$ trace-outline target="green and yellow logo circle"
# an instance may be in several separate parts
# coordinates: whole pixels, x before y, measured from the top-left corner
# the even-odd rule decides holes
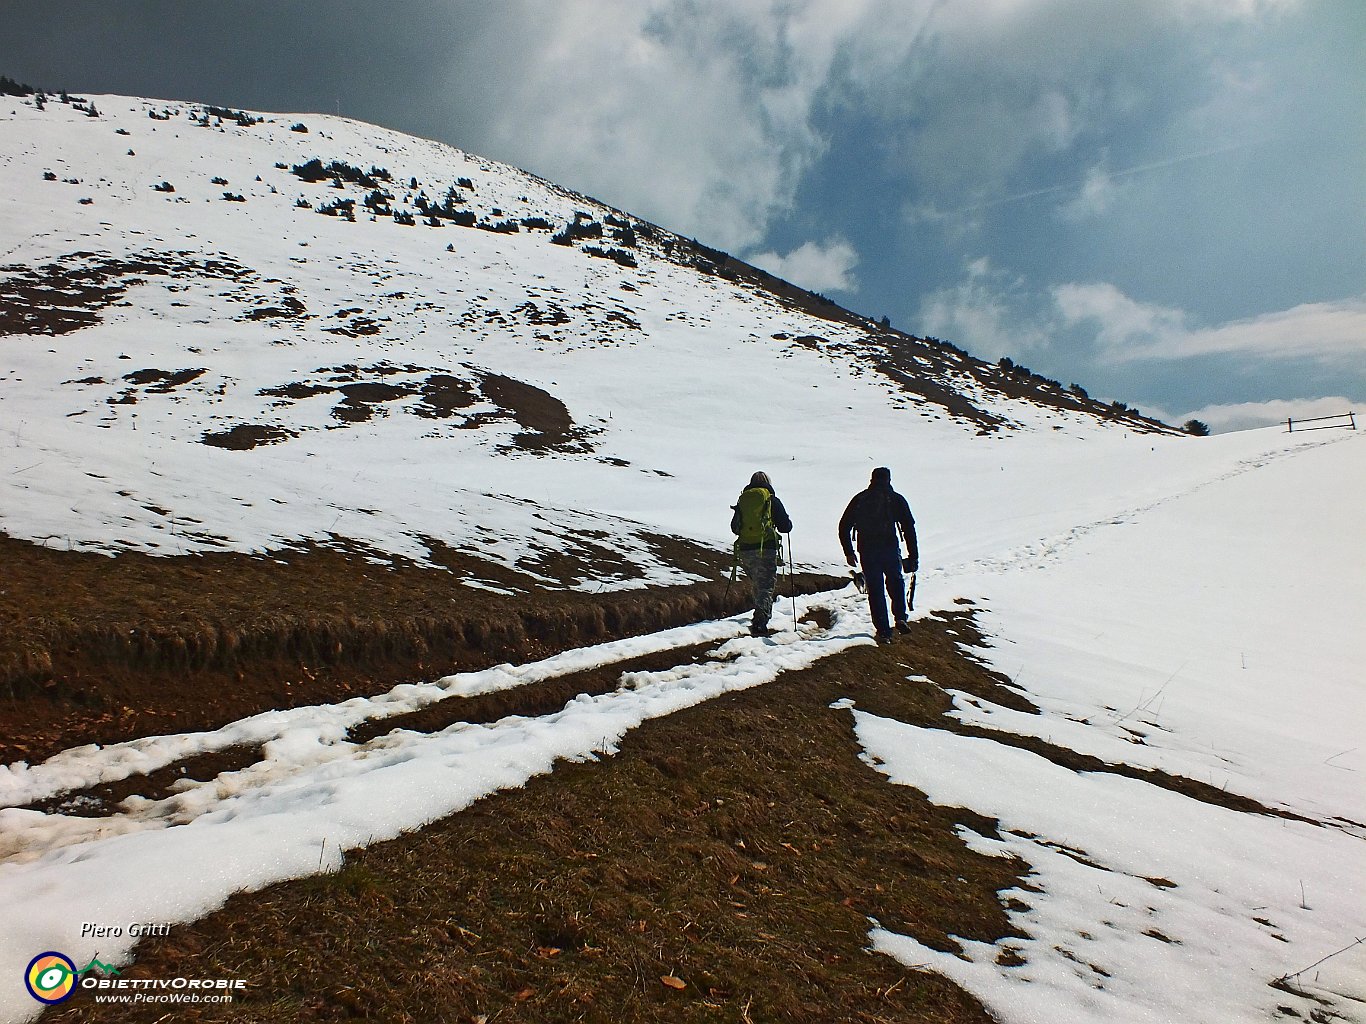
[[[75,989],[78,973],[72,960],[63,954],[50,951],[39,955],[30,962],[25,975],[25,983],[30,994],[38,1001],[50,1005],[62,1002],[71,996]]]

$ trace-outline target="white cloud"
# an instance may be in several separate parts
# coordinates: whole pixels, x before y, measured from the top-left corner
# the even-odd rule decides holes
[[[1005,355],[1018,356],[1022,351],[1047,345],[1048,330],[1034,319],[1023,280],[995,270],[985,256],[969,262],[965,278],[956,286],[937,290],[922,300],[918,316],[918,330],[929,336],[951,341],[983,359],[993,360]]]
[[[1053,287],[1053,299],[1065,325],[1094,324],[1097,340],[1104,348],[1123,353],[1135,351],[1135,345],[1151,345],[1156,339],[1182,335],[1185,317],[1181,311],[1133,300],[1111,283],[1069,283]]]
[[[825,150],[826,141],[814,125],[815,115],[836,66],[883,82],[919,37],[915,27],[937,0],[733,0],[724,4],[698,4],[688,0],[569,0],[551,5],[532,0],[511,0],[482,8],[448,71],[448,87],[461,106],[485,112],[463,147],[510,162],[732,252],[759,245],[772,219],[790,208],[803,174]]]
[[[1060,208],[1059,213],[1065,220],[1080,221],[1103,214],[1109,210],[1114,203],[1117,192],[1114,176],[1098,165],[1091,168],[1075,197]]]
[[[960,236],[977,228],[985,211],[1007,203],[1051,199],[1062,204],[1058,215],[1076,222],[1112,210],[1127,175],[1159,170],[1243,146],[1266,131],[1268,105],[1281,103],[1264,71],[1202,51],[1228,35],[1232,23],[1269,22],[1300,0],[1130,0],[1122,4],[1098,4],[1091,0],[980,0],[971,4],[942,4],[928,21],[925,46],[897,74],[878,81],[880,108],[913,124],[900,146],[915,195],[906,206],[911,223],[938,223]],[[1089,147],[1116,141],[1139,166],[1111,172],[1086,152]],[[1187,46],[1169,46],[1178,27],[1187,34]],[[1214,141],[1218,146],[1192,154],[1196,140]]]
[[[1152,409],[1151,413],[1166,422],[1180,425],[1193,418],[1202,421],[1217,433],[1286,424],[1288,418],[1300,420],[1324,416],[1337,416],[1354,411],[1357,425],[1361,429],[1366,402],[1355,402],[1345,397],[1322,397],[1317,398],[1208,405],[1202,408],[1178,414],[1169,414],[1162,410]]]
[[[1327,361],[1354,360],[1366,357],[1366,299],[1350,299],[1336,302],[1304,304],[1289,309],[1175,336],[1159,337],[1127,354],[1127,358],[1157,358],[1176,359],[1215,354],[1243,354],[1274,358],[1313,358]]]
[[[1172,5],[1188,17],[1212,17],[1228,19],[1254,19],[1292,11],[1303,6],[1305,0],[1171,0]]]
[[[822,244],[809,241],[783,256],[771,251],[748,256],[749,262],[779,277],[812,291],[856,291],[858,286],[852,272],[859,259],[852,246],[842,239],[835,239]]]
[[[1053,287],[1053,298],[1064,325],[1094,325],[1096,339],[1109,359],[1119,362],[1143,360],[1176,360],[1215,355],[1240,355],[1271,359],[1309,358],[1327,362],[1358,359],[1366,355],[1366,299],[1349,299],[1333,302],[1307,304],[1206,328],[1191,328],[1183,311],[1132,299],[1110,283],[1068,284]]]
[[[594,3],[535,4],[526,2],[501,5],[482,35],[493,51],[485,60],[497,63],[496,54],[515,48],[516,75],[488,75],[489,68],[462,61],[451,69],[453,91],[479,94],[476,106],[488,112],[477,139],[466,146],[518,164],[581,191],[729,250],[757,244],[772,217],[790,204],[801,174],[825,144],[810,125],[811,98],[825,75],[821,53],[790,53],[771,32],[786,24],[756,2],[686,8],[674,3],[603,0]]]
[[[1093,369],[1145,366],[1145,374],[1176,372],[1157,368],[1196,358],[1216,358],[1242,377],[1260,376],[1271,388],[1283,383],[1278,368],[1289,360],[1314,360],[1349,387],[1366,361],[1366,297],[1310,304],[1208,327],[1194,327],[1184,310],[1136,300],[1109,282],[1066,283],[1042,291],[1021,278],[996,269],[986,257],[970,261],[959,284],[934,291],[921,302],[917,330],[951,341],[988,360],[1050,350],[1055,359],[1066,350],[1079,369],[1093,359]],[[1224,430],[1284,419],[1288,415],[1308,415],[1301,403],[1279,406],[1254,403],[1248,406],[1220,406],[1174,417],[1161,410],[1158,417],[1176,423],[1194,416]]]

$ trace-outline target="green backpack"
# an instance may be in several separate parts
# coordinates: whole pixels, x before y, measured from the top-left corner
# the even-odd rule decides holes
[[[740,526],[737,544],[748,547],[756,546],[763,547],[777,543],[777,533],[773,526],[772,509],[772,491],[762,487],[749,487],[741,493],[736,507],[738,512]]]

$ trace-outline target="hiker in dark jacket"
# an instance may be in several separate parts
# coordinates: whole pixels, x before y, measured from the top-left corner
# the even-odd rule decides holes
[[[774,493],[769,477],[763,472],[755,472],[733,507],[731,530],[736,536],[735,551],[738,564],[743,567],[752,589],[754,608],[750,631],[753,636],[772,635],[768,625],[772,607],[781,547],[780,533],[791,533],[792,523],[781,501]]]
[[[897,631],[909,634],[907,602],[903,569],[912,573],[918,572],[918,547],[914,521],[906,499],[891,488],[891,473],[887,467],[873,470],[869,487],[855,495],[848,505],[839,523],[840,540],[849,566],[862,566],[877,643],[890,643],[894,637],[889,619],[887,598],[891,597],[891,609]],[[902,539],[908,553],[903,563],[900,551]],[[855,557],[855,539],[858,553]]]

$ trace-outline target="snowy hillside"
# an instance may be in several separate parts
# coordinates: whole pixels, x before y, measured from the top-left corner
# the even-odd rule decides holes
[[[591,591],[687,582],[703,570],[675,558],[678,537],[724,552],[733,496],[756,468],[768,471],[793,518],[796,561],[843,573],[834,523],[873,466],[886,465],[914,508],[923,553],[911,639],[874,649],[864,599],[852,587],[779,602],[774,639],[748,637],[742,615],[404,685],[337,702],[282,706],[207,730],[148,734],[0,766],[0,1020],[30,1020],[41,1008],[23,989],[24,968],[42,949],[134,967],[144,952],[133,935],[79,935],[80,921],[195,923],[236,893],[337,869],[345,856],[556,772],[565,760],[600,771],[649,724],[824,666],[840,699],[820,701],[813,714],[841,724],[848,760],[883,791],[904,786],[973,816],[953,840],[984,856],[1017,858],[1028,881],[988,893],[1015,933],[991,942],[950,936],[948,952],[869,914],[856,921],[878,961],[951,978],[1002,1022],[1366,1020],[1366,790],[1362,499],[1366,450],[1357,432],[1186,437],[1053,384],[984,365],[944,345],[897,335],[665,231],[526,174],[434,143],[323,115],[259,115],[104,95],[67,103],[0,96],[0,534],[63,549],[117,553],[271,552],[316,543],[419,561],[451,548],[545,586]],[[965,691],[914,662],[916,629],[954,629],[950,614],[968,617],[987,639],[947,642],[957,657],[998,670],[1008,705]],[[910,723],[860,705],[848,666],[863,652],[894,676],[890,688],[933,692],[949,711]],[[464,699],[526,690],[600,669],[612,679],[541,712],[465,720]],[[242,760],[205,778],[182,774],[196,758],[230,750]],[[965,887],[923,865],[896,885]],[[113,800],[97,787],[174,772]],[[506,589],[508,576],[473,571],[465,585]],[[417,728],[408,716],[444,706],[450,721]],[[693,998],[699,987],[666,983],[665,998]],[[621,669],[648,654],[667,668]]]
[[[825,522],[875,463],[923,464],[939,448],[981,434],[1008,449],[1013,435],[1084,440],[1157,426],[1021,373],[1005,374],[949,347],[896,335],[708,249],[516,170],[434,143],[331,117],[246,114],[187,104],[98,96],[37,106],[33,97],[0,97],[0,332],[8,355],[0,371],[0,530],[65,548],[165,552],[267,549],[336,537],[420,560],[435,541],[518,568],[536,580],[591,589],[687,579],[658,554],[657,530],[724,545],[727,505],[752,470],[766,467],[807,523]],[[577,570],[551,572],[550,556],[577,558]],[[805,559],[836,555],[825,535]],[[621,561],[594,573],[605,546]]]

